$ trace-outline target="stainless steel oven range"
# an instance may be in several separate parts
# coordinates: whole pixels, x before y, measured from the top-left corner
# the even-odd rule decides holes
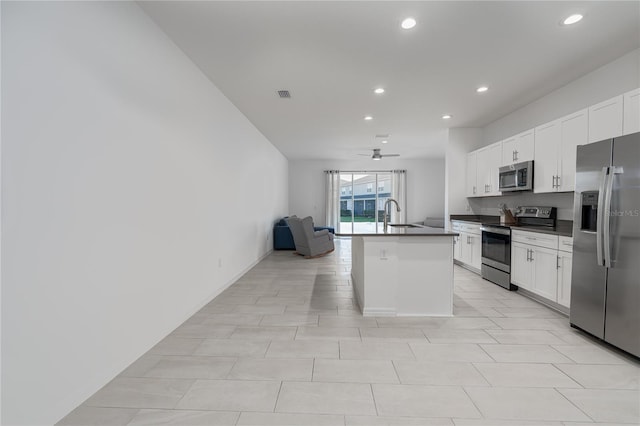
[[[481,254],[481,277],[510,290],[518,288],[510,283],[511,257],[511,231],[510,227],[496,224],[483,224],[481,228],[482,233]]]
[[[482,233],[481,256],[481,277],[510,290],[515,290],[519,287],[510,283],[511,257],[511,227],[507,225],[493,224],[483,224],[481,228]],[[516,226],[526,226],[530,229],[556,227],[557,208],[553,207],[519,206],[515,210]]]

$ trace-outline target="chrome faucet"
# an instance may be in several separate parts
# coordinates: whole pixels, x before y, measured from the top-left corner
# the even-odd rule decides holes
[[[384,207],[384,230],[385,234],[387,232],[389,216],[390,216],[390,209],[387,207],[389,206],[391,202],[395,203],[397,212],[400,212],[401,210],[398,203],[395,199],[390,198],[385,202]]]

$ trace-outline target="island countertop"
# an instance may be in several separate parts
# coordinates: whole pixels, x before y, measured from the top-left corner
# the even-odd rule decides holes
[[[442,228],[434,228],[421,225],[413,225],[413,227],[396,227],[389,225],[387,232],[364,232],[342,233],[339,232],[334,235],[338,236],[381,237],[414,236],[449,236],[453,237],[459,235],[459,233],[446,230]]]

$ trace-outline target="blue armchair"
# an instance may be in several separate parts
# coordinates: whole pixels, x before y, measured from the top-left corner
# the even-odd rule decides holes
[[[295,245],[291,231],[286,221],[287,217],[279,220],[275,225],[273,229],[273,234],[274,250],[295,250]],[[335,234],[335,229],[331,227],[314,227],[314,231],[318,231],[323,229],[327,229],[330,233]]]

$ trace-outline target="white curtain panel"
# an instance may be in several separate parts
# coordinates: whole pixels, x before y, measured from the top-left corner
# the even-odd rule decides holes
[[[406,170],[393,170],[391,173],[391,197],[397,201],[402,211],[397,212],[395,206],[391,205],[390,207],[391,213],[391,223],[406,223],[406,212],[407,208],[406,197]]]
[[[326,209],[325,214],[326,222],[326,226],[333,227],[337,233],[340,216],[340,172],[336,170],[325,171],[325,182],[326,198],[325,203]]]

